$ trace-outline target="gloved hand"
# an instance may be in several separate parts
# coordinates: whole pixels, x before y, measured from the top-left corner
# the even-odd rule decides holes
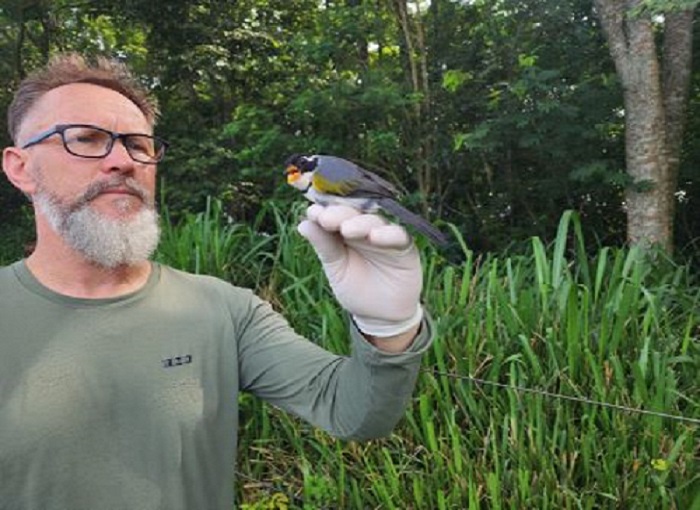
[[[363,214],[351,207],[335,205],[325,207],[315,204],[307,208],[307,218],[299,224],[298,230],[313,246],[318,255],[333,291],[340,305],[351,314],[357,326],[363,333],[378,337],[388,337],[408,331],[422,320],[423,310],[419,301],[422,288],[422,271],[418,251],[405,229],[375,214]]]

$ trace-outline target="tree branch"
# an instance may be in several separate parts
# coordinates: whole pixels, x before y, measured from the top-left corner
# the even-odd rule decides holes
[[[627,75],[626,59],[629,51],[629,46],[626,35],[625,24],[625,19],[628,7],[626,0],[594,0],[594,5],[604,33],[614,62],[618,72],[623,80]]]

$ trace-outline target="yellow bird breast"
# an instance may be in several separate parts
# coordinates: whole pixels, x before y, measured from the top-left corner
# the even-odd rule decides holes
[[[355,183],[352,181],[339,181],[333,182],[320,175],[317,171],[313,176],[312,180],[312,184],[315,189],[324,194],[341,195],[347,195],[351,193],[355,190]]]

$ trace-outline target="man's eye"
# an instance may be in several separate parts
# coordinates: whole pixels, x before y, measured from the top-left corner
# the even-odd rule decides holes
[[[135,151],[146,154],[153,154],[153,143],[150,139],[146,137],[136,136],[131,136],[126,139],[125,142],[128,148]]]
[[[74,141],[80,142],[83,143],[95,143],[99,138],[94,135],[81,135],[83,136],[79,136],[75,137]]]
[[[108,137],[106,134],[99,131],[85,130],[67,130],[65,134],[67,143],[88,144],[104,144]]]

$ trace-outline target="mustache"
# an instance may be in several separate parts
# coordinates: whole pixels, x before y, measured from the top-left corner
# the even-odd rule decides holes
[[[141,199],[141,201],[148,205],[149,207],[153,207],[154,203],[153,197],[148,190],[131,177],[118,177],[103,181],[92,182],[78,199],[75,204],[76,209],[83,206],[104,192],[116,188],[125,190]]]

